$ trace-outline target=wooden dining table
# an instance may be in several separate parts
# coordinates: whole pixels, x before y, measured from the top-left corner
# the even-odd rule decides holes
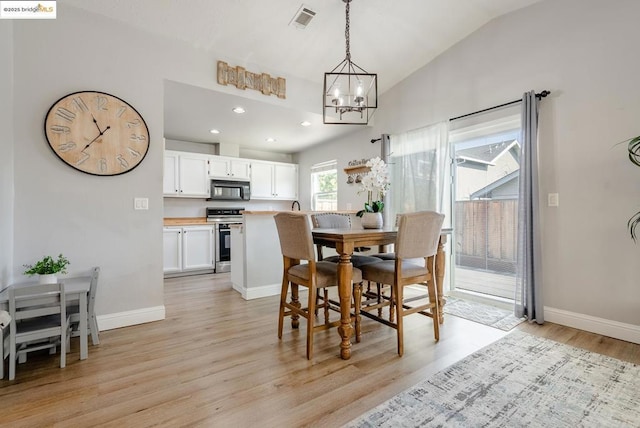
[[[314,243],[335,248],[340,258],[338,265],[338,288],[341,316],[340,325],[337,330],[341,337],[340,350],[340,357],[346,360],[351,357],[351,338],[353,331],[351,323],[352,274],[353,266],[351,262],[351,257],[356,247],[378,246],[382,247],[386,245],[395,243],[397,236],[397,227],[386,227],[381,229],[327,229],[317,228],[312,230]],[[435,276],[437,294],[440,310],[440,324],[444,322],[442,309],[444,305],[442,290],[445,270],[445,257],[444,246],[447,240],[447,235],[451,233],[451,229],[443,229],[441,234],[435,261]]]

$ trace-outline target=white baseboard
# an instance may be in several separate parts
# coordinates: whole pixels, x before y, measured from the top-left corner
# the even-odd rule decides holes
[[[146,308],[123,312],[103,315],[98,315],[97,318],[98,330],[101,331],[114,329],[134,325],[157,321],[165,319],[165,306],[159,306]]]
[[[263,286],[257,287],[253,287],[247,288],[237,284],[233,282],[233,289],[240,293],[242,297],[246,300],[250,300],[270,296],[279,295],[281,290],[281,284],[271,284]]]
[[[591,332],[618,339],[638,344],[640,344],[640,326],[595,317],[591,316],[548,307],[544,307],[544,315],[545,321],[551,322]]]

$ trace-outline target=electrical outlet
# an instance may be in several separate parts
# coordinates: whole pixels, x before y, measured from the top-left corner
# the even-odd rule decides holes
[[[346,205],[346,209],[348,210],[352,210],[352,203],[347,203]]]
[[[557,193],[549,193],[548,196],[548,206],[552,207],[556,207],[559,206],[559,194]]]
[[[134,209],[137,210],[148,210],[149,208],[148,202],[148,198],[134,198]]]

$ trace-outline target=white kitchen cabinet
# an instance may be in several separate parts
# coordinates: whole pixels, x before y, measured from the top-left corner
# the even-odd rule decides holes
[[[164,158],[163,181],[163,194],[166,196],[179,196],[179,154],[176,152],[165,151]]]
[[[194,153],[169,151],[165,151],[164,158],[163,189],[164,196],[204,198],[209,198],[208,160],[210,156]]]
[[[215,265],[214,242],[214,226],[202,226],[164,227],[163,249],[164,253],[164,273],[171,273],[205,269],[213,269]]]
[[[251,199],[260,199],[293,200],[298,199],[298,165],[294,164],[260,161],[253,161],[251,164]]]
[[[215,266],[214,253],[214,230],[213,226],[193,226],[183,228],[183,237],[182,241],[183,247],[182,253],[183,255],[183,270],[202,269],[212,268]]]
[[[211,156],[209,159],[209,169],[208,173],[210,178],[234,180],[250,180],[250,161],[245,159],[217,156]]]
[[[165,273],[178,272],[182,270],[182,228],[164,228],[163,235],[163,269]]]

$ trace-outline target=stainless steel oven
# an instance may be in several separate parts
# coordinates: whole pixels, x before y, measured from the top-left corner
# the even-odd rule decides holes
[[[231,252],[231,230],[230,226],[233,224],[242,224],[242,212],[245,208],[206,208],[207,221],[214,223],[215,255],[215,273],[230,272]]]

